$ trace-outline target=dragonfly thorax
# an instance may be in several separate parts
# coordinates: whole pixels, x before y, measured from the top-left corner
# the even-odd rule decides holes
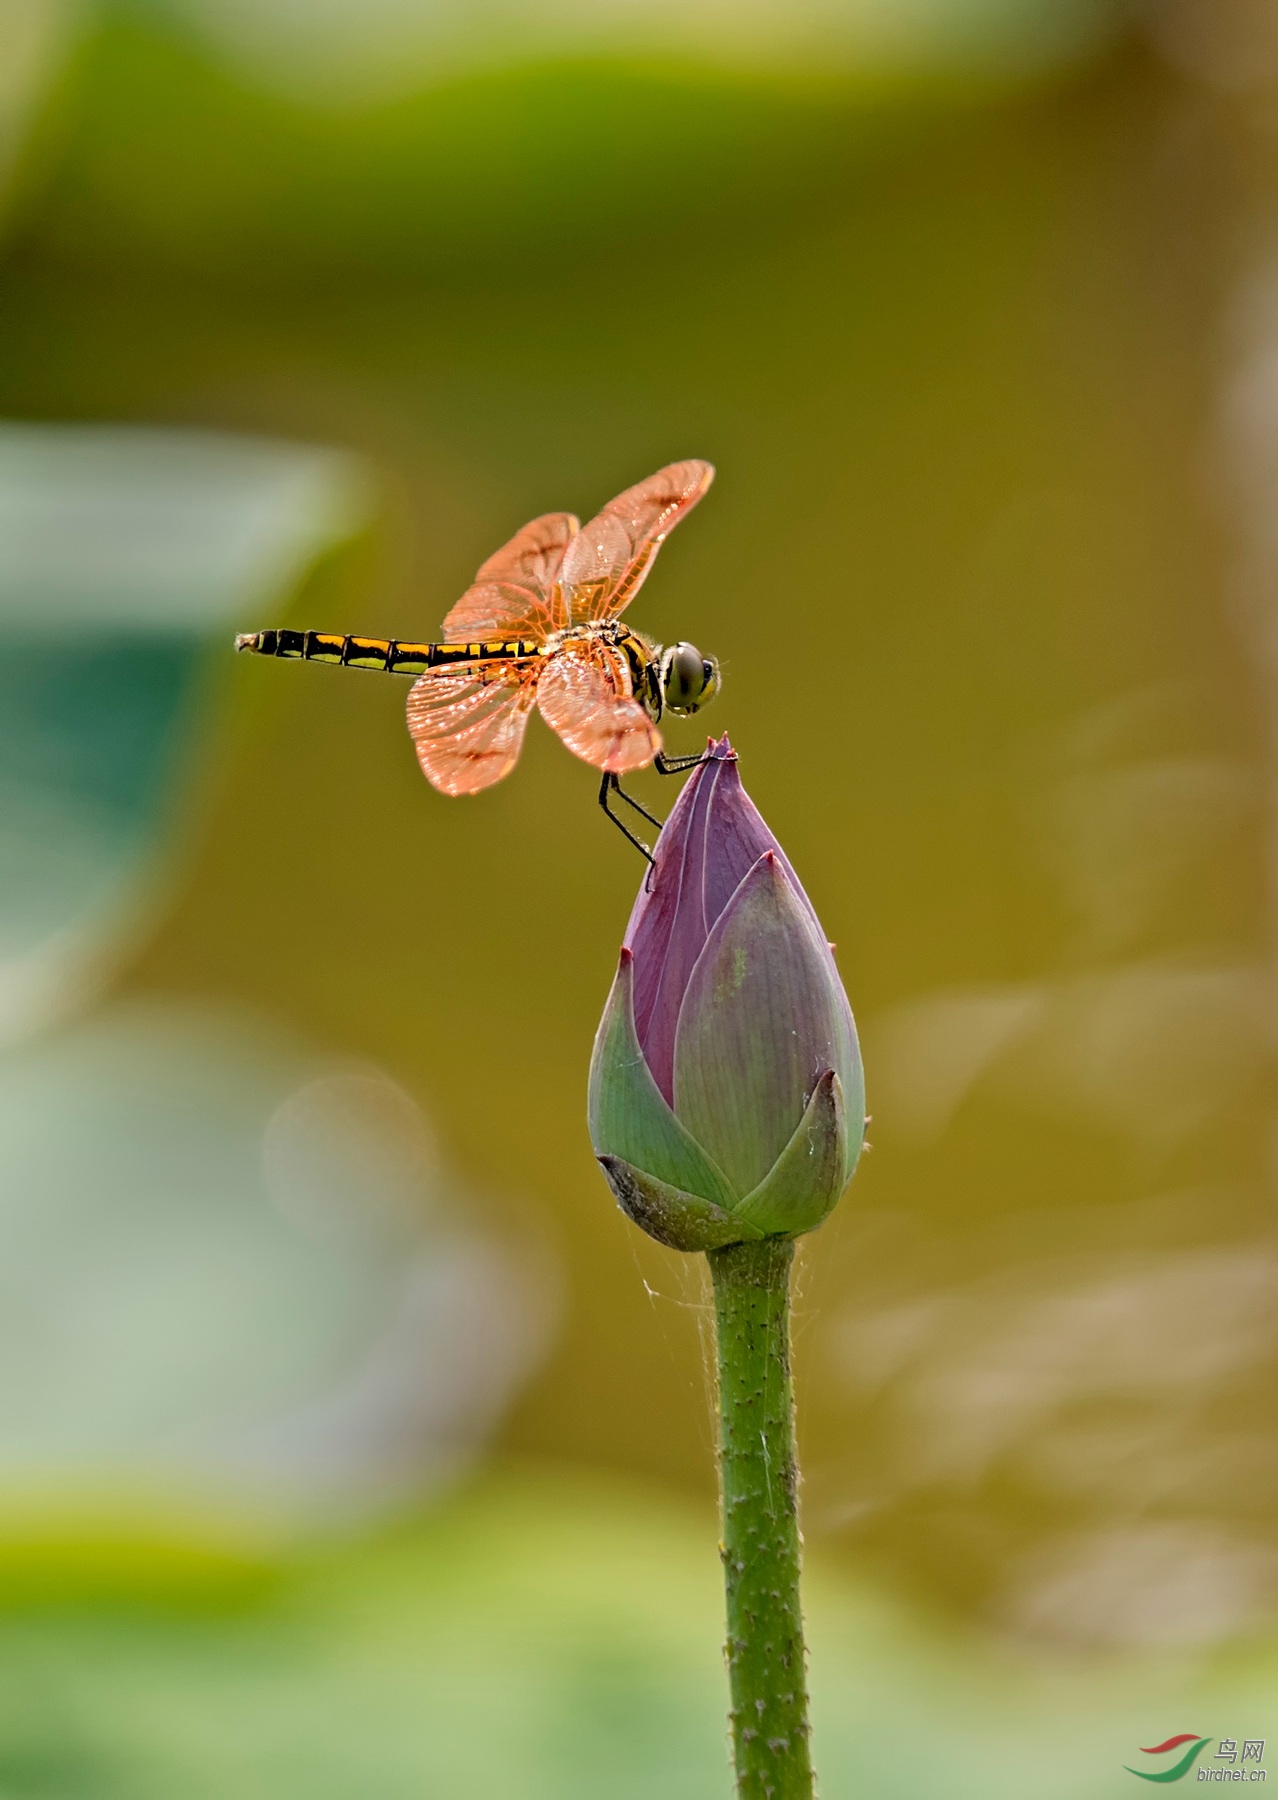
[[[714,697],[720,682],[717,662],[686,641],[664,647],[613,619],[573,626],[555,634],[546,641],[543,654],[549,655],[573,643],[594,642],[605,644],[624,655],[630,676],[632,694],[658,723],[666,711],[681,715],[692,715]]]

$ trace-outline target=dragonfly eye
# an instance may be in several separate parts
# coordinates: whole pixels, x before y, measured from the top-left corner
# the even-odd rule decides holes
[[[668,651],[663,659],[662,682],[665,705],[676,713],[693,713],[710,700],[718,687],[718,672],[716,664],[690,643],[681,642]]]

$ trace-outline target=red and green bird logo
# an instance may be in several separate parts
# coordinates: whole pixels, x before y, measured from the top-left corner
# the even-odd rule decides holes
[[[1138,1769],[1125,1765],[1128,1771],[1147,1781],[1165,1783],[1178,1781],[1185,1776],[1203,1751],[1212,1740],[1194,1733],[1183,1733],[1171,1737],[1156,1746],[1146,1748],[1142,1747],[1142,1754],[1153,1756],[1162,1756],[1185,1745],[1191,1747],[1172,1764],[1156,1770]]]

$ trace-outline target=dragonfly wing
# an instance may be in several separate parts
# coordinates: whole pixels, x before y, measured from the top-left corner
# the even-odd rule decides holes
[[[648,765],[661,748],[662,739],[653,721],[631,694],[628,668],[623,656],[609,646],[592,644],[551,657],[541,678],[537,699],[542,715],[571,752],[599,769],[619,774]]]
[[[616,497],[572,539],[563,556],[560,578],[569,623],[577,624],[614,618],[622,612],[637,592],[662,541],[706,491],[714,477],[713,465],[697,459],[672,464]]]
[[[557,579],[565,550],[579,530],[578,518],[568,513],[552,513],[535,518],[480,567],[475,582],[451,609],[442,626],[446,641],[463,642],[493,637],[530,638],[541,641],[569,622]]]
[[[495,661],[456,667],[444,666],[426,671],[414,685],[406,702],[408,725],[422,770],[437,790],[453,796],[478,792],[504,778],[518,760],[528,719],[536,697],[540,664]]]

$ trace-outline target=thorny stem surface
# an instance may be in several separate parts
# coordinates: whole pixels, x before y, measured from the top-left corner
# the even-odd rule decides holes
[[[789,1282],[794,1246],[790,1239],[769,1238],[708,1252],[715,1297],[718,1360],[723,1554],[727,1607],[726,1657],[730,1682],[733,1749],[738,1794],[742,1800],[811,1800],[814,1791],[809,1749],[805,1652],[799,1590],[800,1556],[789,1334]]]

